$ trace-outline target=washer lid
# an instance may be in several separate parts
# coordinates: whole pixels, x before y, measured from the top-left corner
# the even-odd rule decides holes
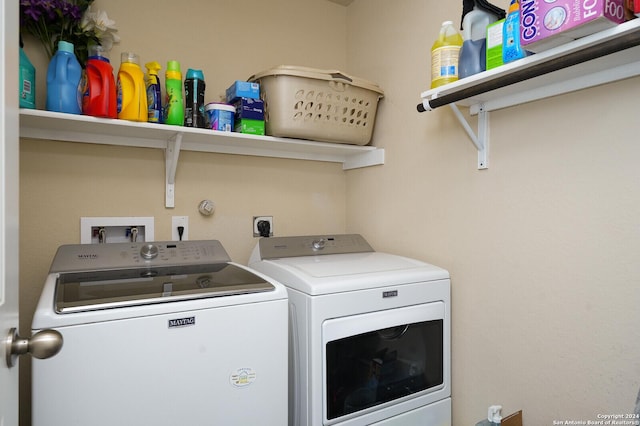
[[[131,269],[62,273],[58,275],[55,286],[54,308],[56,312],[61,314],[136,306],[227,296],[273,291],[275,287],[260,277],[245,269],[233,264],[212,264],[166,267],[147,269]]]

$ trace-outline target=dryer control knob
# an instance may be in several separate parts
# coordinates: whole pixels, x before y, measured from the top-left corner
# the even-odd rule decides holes
[[[140,251],[141,256],[146,260],[150,260],[158,256],[158,248],[156,245],[150,244],[146,244],[144,245],[143,245]]]
[[[316,240],[315,239],[312,243],[312,246],[313,250],[320,250],[324,249],[326,241],[323,237],[322,239]]]

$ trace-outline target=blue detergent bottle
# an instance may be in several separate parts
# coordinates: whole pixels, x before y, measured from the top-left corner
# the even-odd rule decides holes
[[[82,69],[74,53],[74,44],[63,41],[59,41],[57,50],[49,64],[47,72],[47,87],[46,110],[51,111],[78,114],[82,114],[82,98],[83,92],[80,86],[82,74]]]
[[[520,41],[520,0],[511,0],[510,4],[503,28],[503,63],[507,63],[527,56],[526,52],[522,47]]]
[[[468,12],[463,19],[462,25],[464,41],[460,51],[459,66],[459,78],[464,78],[486,70],[486,33],[487,27],[498,19],[498,16],[488,11],[479,8],[475,6],[472,11]]]

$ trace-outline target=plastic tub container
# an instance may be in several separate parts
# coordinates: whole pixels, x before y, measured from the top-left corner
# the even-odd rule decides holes
[[[267,135],[282,137],[288,137],[344,144],[365,145],[371,141],[379,100],[384,96],[382,89],[374,83],[333,70],[322,70],[292,66],[280,66],[251,76],[247,81],[260,82],[260,93],[265,109],[265,130]]]
[[[210,103],[205,106],[205,113],[208,127],[213,130],[226,131],[234,131],[235,106],[222,103]]]

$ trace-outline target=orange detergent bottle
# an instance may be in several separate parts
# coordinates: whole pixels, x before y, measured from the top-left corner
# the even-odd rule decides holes
[[[147,122],[148,118],[147,95],[144,74],[139,65],[139,59],[138,55],[128,52],[121,53],[121,64],[118,72],[117,87],[117,102],[118,118],[133,121]]]

